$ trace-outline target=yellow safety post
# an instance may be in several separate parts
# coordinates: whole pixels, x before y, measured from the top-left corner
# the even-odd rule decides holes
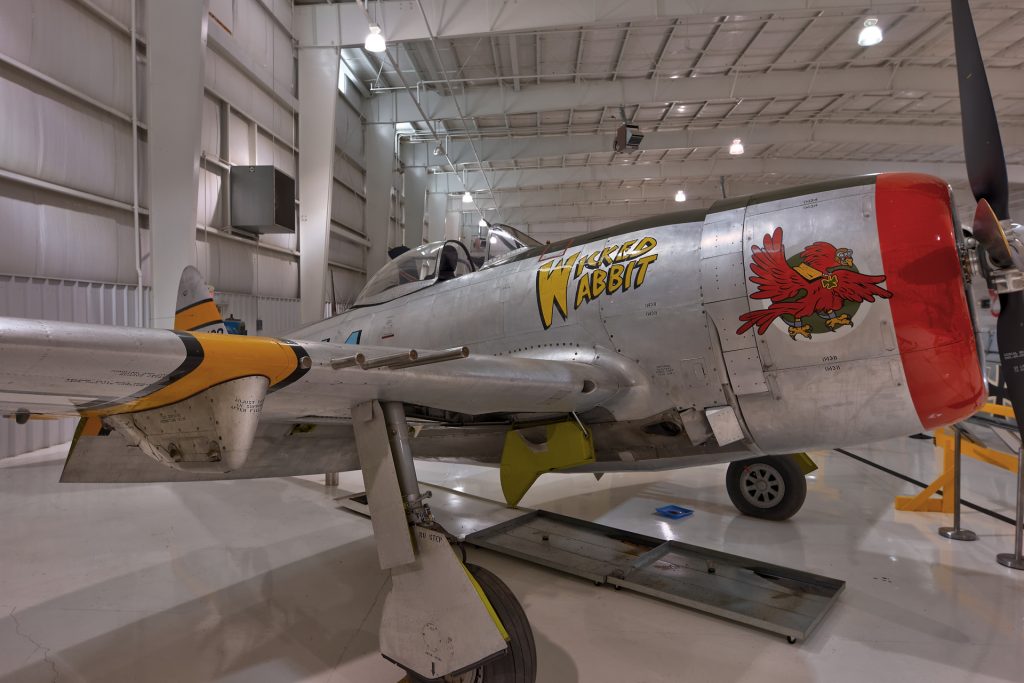
[[[946,495],[946,489],[951,488],[953,480],[954,436],[951,430],[943,428],[935,431],[935,444],[942,452],[943,460],[941,473],[931,484],[919,493],[912,496],[896,496],[894,503],[895,509],[903,511],[916,511],[952,513],[954,501],[952,495]],[[1003,469],[1016,473],[1018,468],[1018,456],[985,447],[970,440],[969,435],[963,434],[961,442],[961,454]],[[986,404],[978,411],[1010,418],[1015,417],[1011,407],[995,404]],[[935,496],[940,491],[944,492],[942,496]]]

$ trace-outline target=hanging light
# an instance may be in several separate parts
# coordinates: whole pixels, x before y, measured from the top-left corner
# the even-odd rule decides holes
[[[488,223],[482,218],[478,221],[478,227],[483,228],[488,227]]]
[[[872,46],[880,43],[883,39],[883,33],[881,29],[877,24],[878,22],[877,18],[872,17],[865,20],[861,31],[858,36],[857,42],[859,46],[864,47]]]
[[[473,198],[471,193],[467,189],[462,196],[462,203],[468,204],[473,202]]]
[[[381,32],[381,28],[374,24],[370,24],[368,33],[365,39],[364,47],[368,52],[380,53],[386,51],[386,42],[384,37]]]
[[[674,198],[676,202],[686,202],[686,195],[683,189],[679,189],[675,194]]]
[[[738,138],[733,140],[729,148],[730,155],[742,155],[744,152],[744,147],[741,141],[742,140]]]

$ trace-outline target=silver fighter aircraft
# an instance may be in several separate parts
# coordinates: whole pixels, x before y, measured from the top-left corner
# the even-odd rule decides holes
[[[986,397],[969,294],[970,279],[978,270],[1004,296],[999,341],[1004,357],[1022,353],[1018,235],[1006,219],[1006,177],[991,100],[966,3],[953,1],[969,172],[979,206],[974,239],[963,239],[947,183],[931,176],[899,173],[860,177],[721,201],[709,209],[661,215],[543,246],[505,226],[493,226],[481,255],[456,240],[422,245],[392,260],[370,280],[350,311],[279,338],[228,336],[198,270],[185,269],[174,331],[0,318],[0,408],[22,422],[38,416],[71,415],[82,418],[61,479],[70,482],[151,482],[287,476],[362,469],[382,565],[394,578],[381,626],[381,652],[420,679],[532,681],[535,673],[533,640],[523,611],[496,577],[477,567],[466,571],[428,510],[415,479],[414,457],[497,466],[508,503],[517,503],[541,473],[647,471],[729,462],[726,486],[740,512],[772,520],[790,518],[803,504],[809,449],[845,446],[919,432],[962,420],[978,408]],[[1014,399],[1021,391],[1020,366],[1004,367]]]

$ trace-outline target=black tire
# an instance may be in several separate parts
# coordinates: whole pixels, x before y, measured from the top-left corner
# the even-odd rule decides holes
[[[764,456],[730,463],[726,477],[726,488],[731,501],[740,512],[749,516],[775,521],[790,519],[801,508],[806,498],[807,487],[804,473],[792,457],[785,456]]]
[[[476,683],[535,683],[537,670],[535,640],[525,612],[513,593],[496,575],[480,566],[468,564],[466,566],[480,586],[510,636],[508,651],[504,655],[485,664],[472,675],[457,676],[453,679],[461,682],[467,680]],[[419,683],[428,681],[409,671],[408,680],[412,683]]]

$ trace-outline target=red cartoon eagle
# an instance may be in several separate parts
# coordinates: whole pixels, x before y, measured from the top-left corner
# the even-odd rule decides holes
[[[827,242],[816,242],[806,247],[799,255],[800,263],[794,267],[787,262],[783,241],[783,228],[777,227],[772,234],[765,234],[763,248],[753,244],[750,281],[758,285],[758,291],[750,296],[754,299],[772,299],[772,304],[768,308],[749,311],[739,317],[745,323],[737,330],[737,334],[742,334],[755,325],[762,336],[776,318],[786,315],[795,319],[789,325],[789,335],[793,340],[798,335],[811,339],[811,327],[803,319],[816,314],[822,318],[830,330],[853,324],[848,314],[838,312],[847,301],[860,302],[873,302],[876,297],[889,298],[893,293],[878,285],[887,278],[883,275],[867,275],[849,269],[854,266],[852,249],[838,248]]]

